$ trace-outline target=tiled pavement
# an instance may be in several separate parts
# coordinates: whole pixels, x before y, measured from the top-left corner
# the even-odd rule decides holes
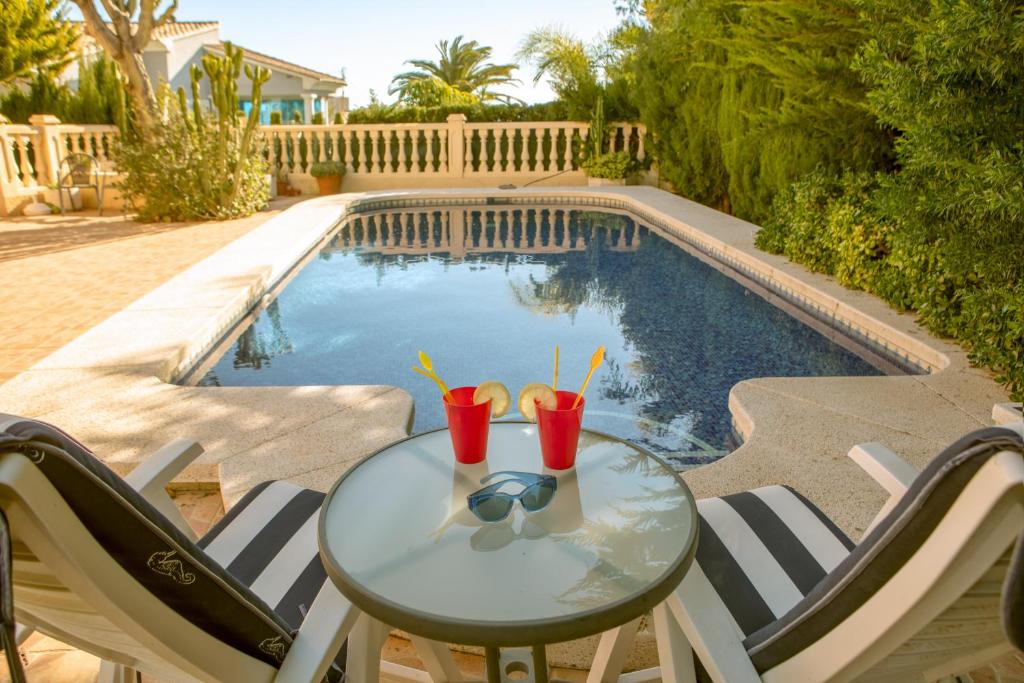
[[[60,216],[6,218],[0,221],[0,290],[4,304],[0,311],[0,385],[168,279],[246,233],[295,202],[296,198],[275,199],[268,210],[243,219],[206,223],[139,223],[120,215],[98,217],[94,211]]]

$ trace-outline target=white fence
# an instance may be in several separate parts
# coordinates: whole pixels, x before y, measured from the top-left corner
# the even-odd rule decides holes
[[[263,125],[271,172],[287,179],[302,191],[313,192],[316,185],[308,170],[312,163],[331,160],[343,162],[347,172],[342,189],[352,191],[414,187],[477,186],[547,182],[568,185],[586,183],[586,177],[580,166],[583,147],[589,134],[588,122],[468,123],[462,114],[454,114],[444,123],[428,124]],[[53,116],[33,115],[30,125],[0,124],[0,216],[36,199],[42,190],[58,182],[60,161],[70,152],[86,152],[96,157],[106,171],[115,172],[110,156],[118,134],[115,126],[63,124]],[[641,162],[645,157],[645,128],[640,124],[618,123],[610,126],[609,144],[611,151],[627,151]]]

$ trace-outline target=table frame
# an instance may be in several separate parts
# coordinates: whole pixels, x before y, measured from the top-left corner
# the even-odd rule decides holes
[[[584,430],[601,437],[628,445],[660,463],[674,476],[678,485],[688,492],[694,523],[691,528],[685,552],[641,595],[565,617],[529,622],[482,622],[443,619],[401,606],[365,589],[347,574],[334,557],[321,550],[321,558],[330,579],[359,615],[349,636],[348,679],[357,683],[376,683],[381,672],[407,680],[440,683],[444,681],[459,682],[463,680],[446,644],[450,642],[484,647],[487,661],[487,678],[490,683],[500,682],[499,657],[501,648],[525,646],[533,647],[534,673],[536,683],[547,683],[547,666],[544,646],[603,633],[587,683],[610,683],[618,680],[643,615],[653,609],[660,663],[672,673],[682,668],[679,679],[672,675],[666,680],[685,680],[686,661],[693,670],[689,644],[667,606],[692,563],[696,551],[698,531],[696,503],[685,482],[663,459],[641,447],[620,438],[594,430]],[[392,626],[407,631],[427,671],[423,672],[380,661],[380,651]],[[442,428],[405,437],[367,455],[341,476],[325,498],[318,524],[318,539],[326,534],[324,514],[337,491],[351,473],[377,455],[401,443],[447,429]],[[628,675],[630,683],[657,679],[661,673],[656,669]],[[493,424],[534,424],[521,420],[509,420]]]

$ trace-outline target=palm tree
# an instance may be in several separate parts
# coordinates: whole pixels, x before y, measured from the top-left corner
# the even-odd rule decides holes
[[[587,116],[602,91],[604,78],[604,70],[608,49],[604,42],[588,45],[575,36],[557,27],[544,27],[530,32],[522,42],[517,58],[535,65],[534,84],[538,83],[546,76],[554,92],[569,108],[571,116],[579,118]]]
[[[441,58],[437,62],[421,59],[406,61],[418,69],[395,75],[388,93],[399,94],[400,99],[406,100],[422,89],[424,82],[436,82],[443,88],[447,87],[474,96],[483,102],[499,101],[504,102],[518,101],[515,97],[489,90],[494,86],[519,83],[518,79],[512,78],[512,72],[518,68],[518,64],[494,64],[487,61],[491,57],[492,47],[480,45],[476,40],[464,42],[461,35],[450,42],[444,39],[435,46]]]

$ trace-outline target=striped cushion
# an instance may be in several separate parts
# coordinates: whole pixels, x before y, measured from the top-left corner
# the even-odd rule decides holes
[[[698,501],[697,506],[701,518],[696,563],[735,622],[738,631],[745,637],[784,615],[848,555],[854,544],[840,529],[809,501],[788,487],[770,486],[741,493]]]
[[[265,602],[294,629],[298,629],[327,576],[320,559],[317,536],[317,524],[324,493],[306,489],[284,481],[270,481],[257,486],[232,508],[198,543],[205,552]],[[344,664],[345,651],[343,647],[332,672],[339,675]]]

